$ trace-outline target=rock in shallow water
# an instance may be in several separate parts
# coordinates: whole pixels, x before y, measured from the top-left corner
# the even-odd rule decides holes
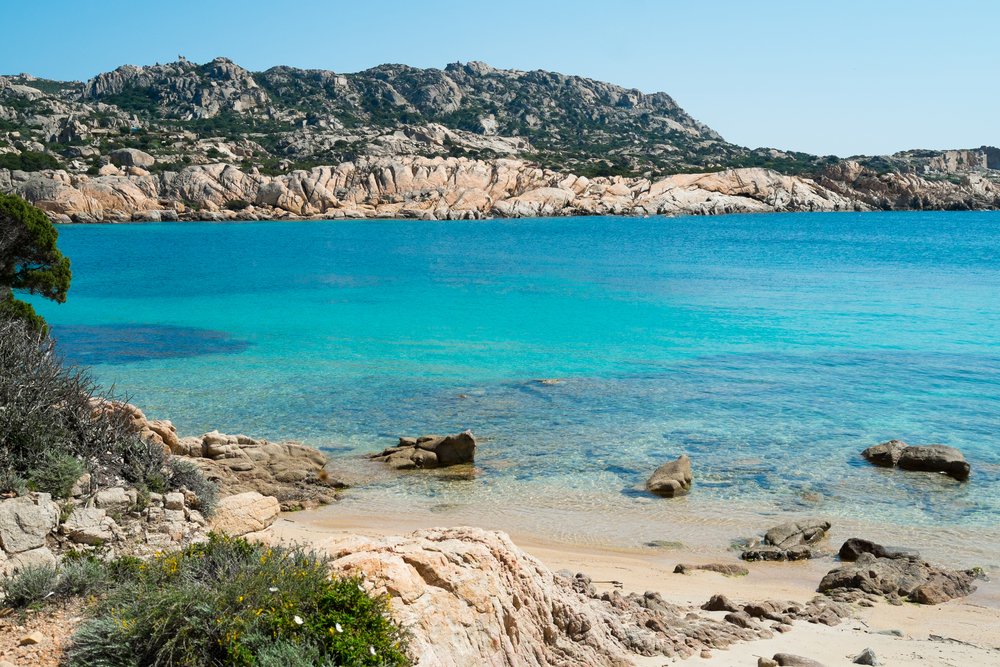
[[[824,538],[831,525],[830,521],[811,519],[807,520],[786,523],[772,528],[767,531],[764,537],[764,544],[786,549],[793,546],[814,544]]]
[[[944,473],[960,481],[968,480],[971,468],[961,451],[953,447],[938,444],[911,446],[899,440],[892,440],[867,448],[862,452],[862,456],[871,463],[883,467],[897,467],[903,470]]]
[[[743,550],[740,557],[747,561],[792,561],[809,559],[823,556],[823,552],[811,546],[824,539],[831,526],[830,522],[816,519],[808,519],[783,524],[770,528],[766,533],[761,544],[757,545],[755,540],[751,540],[748,547]]]
[[[687,454],[683,454],[675,460],[664,464],[657,468],[646,483],[646,489],[656,495],[670,498],[685,494],[689,492],[693,479],[691,461]]]
[[[915,471],[940,472],[951,476],[960,481],[968,480],[971,468],[964,456],[958,449],[943,445],[927,445],[925,446],[911,446],[904,449],[899,458],[897,465],[900,469]]]
[[[473,463],[477,444],[474,435],[468,430],[459,434],[444,436],[429,435],[417,438],[401,437],[398,445],[369,456],[373,460],[381,461],[398,470],[436,468],[469,463]]]

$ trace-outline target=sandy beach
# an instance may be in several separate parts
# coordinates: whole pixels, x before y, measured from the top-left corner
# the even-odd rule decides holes
[[[712,651],[710,657],[693,656],[683,664],[727,666],[755,665],[758,657],[783,652],[809,657],[828,665],[848,665],[864,648],[872,648],[884,665],[956,666],[1000,665],[1000,586],[995,582],[980,582],[978,591],[968,597],[935,606],[878,604],[871,608],[857,608],[857,618],[835,627],[796,622],[792,631],[770,639],[737,644],[726,650]],[[692,574],[674,574],[677,563],[739,562],[735,552],[719,547],[627,548],[574,544],[537,534],[509,530],[516,544],[554,570],[564,569],[589,574],[602,589],[619,585],[623,592],[657,591],[670,603],[697,607],[718,592],[738,602],[778,599],[804,602],[814,597],[817,583],[837,562],[829,558],[793,563],[748,563],[750,574],[745,577],[727,577],[703,570]],[[355,535],[378,536],[409,533],[422,528],[469,525],[468,521],[452,522],[446,514],[415,511],[413,516],[362,511],[356,504],[342,503],[316,510],[285,514],[267,531],[266,539],[309,544],[327,550]],[[677,662],[664,658],[637,658],[635,664],[650,667]],[[835,531],[830,543],[839,545]],[[489,518],[480,527],[491,528]]]

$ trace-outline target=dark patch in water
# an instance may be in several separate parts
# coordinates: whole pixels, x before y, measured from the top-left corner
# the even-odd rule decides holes
[[[53,333],[59,344],[59,348],[68,362],[81,365],[112,364],[122,364],[154,359],[182,358],[214,354],[237,354],[250,347],[247,341],[235,339],[225,332],[195,328],[164,325],[127,325],[53,326]]]

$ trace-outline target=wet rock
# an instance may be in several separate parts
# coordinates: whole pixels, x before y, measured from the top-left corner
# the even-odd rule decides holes
[[[812,519],[785,523],[768,529],[760,543],[755,538],[746,542],[740,557],[747,561],[792,561],[810,559],[824,555],[823,551],[811,547],[822,540],[831,526],[830,522],[816,519]]]
[[[674,568],[674,573],[683,574],[689,574],[693,571],[700,570],[715,572],[728,576],[745,576],[749,574],[749,570],[745,567],[737,564],[710,563],[697,565],[679,564]]]
[[[958,449],[942,445],[927,445],[923,446],[911,446],[904,448],[896,465],[901,469],[915,471],[938,472],[947,474],[958,480],[963,481],[967,480],[970,474],[970,466]]]
[[[897,467],[904,470],[913,471],[936,472],[946,474],[960,481],[968,480],[971,469],[960,450],[952,447],[938,444],[911,446],[901,441],[893,440],[866,449],[861,453],[864,458],[875,465],[886,467]]]
[[[690,458],[685,453],[675,460],[664,464],[657,468],[646,483],[646,490],[658,496],[670,498],[686,494],[690,490],[693,478]]]
[[[678,541],[664,540],[652,540],[644,543],[644,546],[652,548],[671,550],[680,549],[684,548],[684,544]]]
[[[905,599],[922,604],[939,604],[948,600],[968,595],[977,589],[973,582],[978,574],[974,570],[954,571],[942,569],[920,560],[880,558],[870,553],[862,553],[854,563],[831,570],[820,582],[819,590],[837,599],[852,601],[859,599],[865,594],[883,595],[890,603],[895,599]]]
[[[401,437],[398,445],[369,456],[372,460],[381,461],[398,470],[438,468],[473,463],[476,449],[476,441],[470,430],[458,434],[445,436],[428,435],[415,438]]]
[[[744,560],[749,562],[764,561],[794,561],[811,559],[822,556],[824,554],[805,545],[800,545],[785,549],[774,546],[769,546],[763,545],[754,548],[750,548],[743,551],[740,556]]]
[[[895,467],[903,450],[907,447],[907,443],[897,440],[892,440],[866,448],[861,455],[872,464],[882,467]]]
[[[879,558],[902,559],[919,559],[919,553],[914,550],[899,547],[885,546],[860,538],[848,538],[840,548],[839,557],[842,561],[849,562],[855,561],[864,553],[869,553]]]
[[[770,528],[764,535],[764,544],[773,546],[783,549],[787,549],[793,546],[815,544],[824,538],[831,526],[830,522],[821,520],[812,519],[801,521],[791,522]]]

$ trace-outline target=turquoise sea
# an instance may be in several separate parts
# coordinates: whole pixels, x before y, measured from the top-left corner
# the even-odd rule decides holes
[[[374,475],[355,498],[391,498],[400,506],[519,512],[556,531],[586,535],[590,523],[614,527],[616,515],[656,518],[679,508],[707,513],[738,504],[913,526],[963,528],[996,526],[1000,510],[1000,212],[739,215],[717,217],[532,219],[461,222],[367,221],[91,225],[60,227],[60,246],[73,262],[73,285],[67,304],[38,303],[69,359],[89,365],[99,381],[127,394],[151,416],[171,418],[184,435],[218,430],[315,443],[350,467],[361,454],[392,444],[396,436],[472,429],[481,440],[478,474],[460,481],[436,475]],[[871,468],[858,455],[863,447],[891,438],[959,446],[974,467],[970,483]],[[637,489],[656,466],[684,451],[695,461],[694,493],[680,502],[651,499]]]

